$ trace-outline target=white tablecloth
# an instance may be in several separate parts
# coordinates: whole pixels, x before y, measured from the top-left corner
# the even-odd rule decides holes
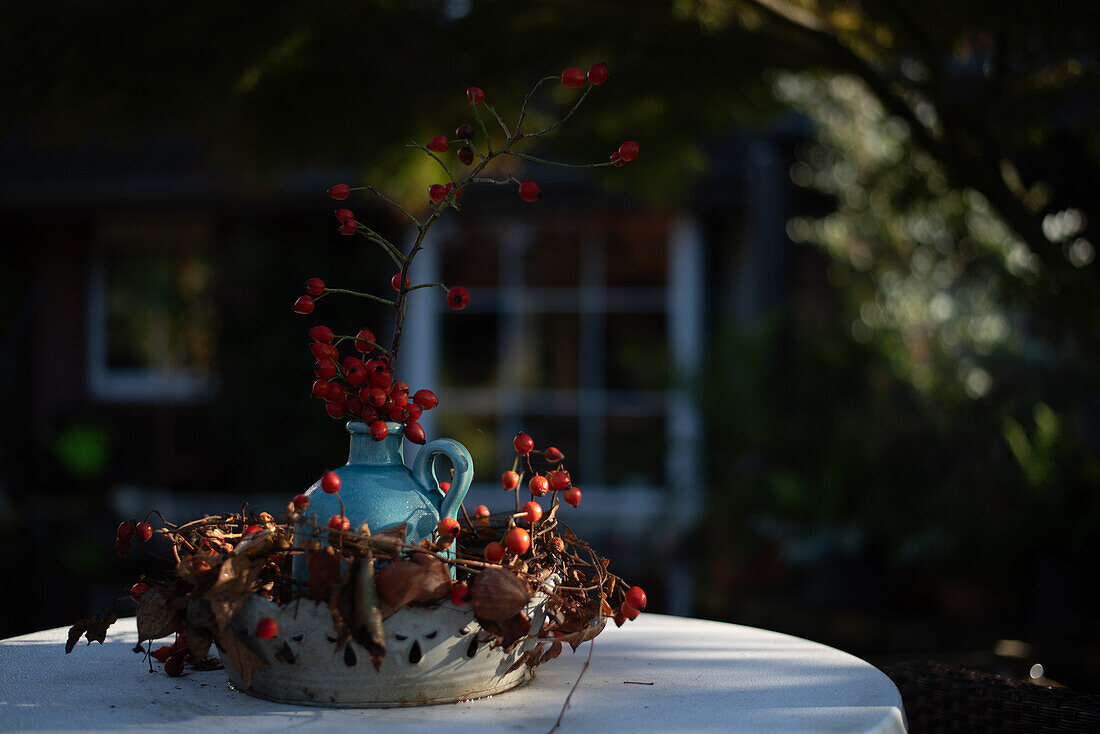
[[[857,657],[806,640],[749,627],[645,613],[619,630],[611,626],[596,641],[591,663],[557,731],[599,734],[618,732],[757,732],[770,734],[827,732],[896,734],[907,731],[899,692],[885,675]],[[277,704],[239,693],[228,686],[224,671],[189,672],[179,679],[148,671],[140,656],[131,651],[137,638],[133,618],[115,623],[104,646],[81,644],[67,657],[63,648],[67,629],[58,628],[0,641],[0,730],[37,732],[154,731],[280,732],[377,732],[381,734],[441,732],[546,732],[551,728],[587,654],[587,645],[539,667],[532,682],[520,688],[486,699],[456,704],[400,709],[320,709]]]

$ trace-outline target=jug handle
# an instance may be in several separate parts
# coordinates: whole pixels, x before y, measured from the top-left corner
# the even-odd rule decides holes
[[[443,496],[440,508],[440,518],[456,518],[460,506],[471,485],[474,475],[472,457],[466,448],[452,439],[436,439],[425,445],[418,453],[413,463],[412,474],[417,483],[429,493],[442,493],[437,484],[431,470],[433,461],[439,455],[447,456],[453,466],[454,474],[449,491]]]

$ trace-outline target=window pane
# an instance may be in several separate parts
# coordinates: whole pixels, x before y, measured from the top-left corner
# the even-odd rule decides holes
[[[493,287],[498,286],[499,272],[498,258],[500,249],[498,233],[490,227],[480,226],[469,226],[460,229],[443,243],[441,250],[443,281],[449,285],[461,285],[470,289]]]
[[[662,216],[631,213],[615,221],[608,233],[607,268],[607,281],[610,286],[631,287],[652,287],[665,285],[667,277],[668,218]]]
[[[664,467],[667,440],[664,415],[641,417],[608,417],[606,424],[606,448],[605,453],[606,481],[609,486],[624,485],[663,486],[665,480]]]
[[[440,373],[442,384],[460,387],[481,387],[495,384],[498,367],[498,333],[499,317],[495,315],[464,312],[448,312],[443,314],[442,339],[443,343],[440,364]]]
[[[525,283],[535,287],[576,287],[580,280],[580,232],[574,224],[557,219],[543,219],[525,255]]]
[[[142,369],[164,373],[182,370],[206,374],[211,371],[215,344],[215,311],[210,296],[212,284],[210,263],[205,256],[190,252],[139,251],[128,249],[105,252],[104,275],[106,318],[106,368],[111,369]]]
[[[525,320],[525,330],[522,336],[525,346],[522,357],[524,361],[523,378],[523,387],[531,389],[576,389],[579,385],[579,367],[580,363],[579,346],[579,317],[575,314],[528,314]]]
[[[667,389],[669,378],[669,357],[666,333],[666,314],[612,314],[607,317],[607,349],[606,382],[607,387],[614,390]]]

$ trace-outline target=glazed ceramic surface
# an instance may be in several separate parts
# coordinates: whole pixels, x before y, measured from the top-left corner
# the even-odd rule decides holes
[[[402,427],[400,423],[388,422],[389,435],[381,441],[373,441],[366,423],[352,421],[348,425],[350,447],[348,463],[335,471],[341,478],[339,497],[325,493],[317,480],[305,493],[310,501],[306,514],[313,514],[323,527],[330,517],[341,513],[340,499],[344,504],[344,514],[349,518],[352,530],[357,530],[364,521],[368,523],[373,533],[407,522],[406,542],[416,544],[431,535],[440,519],[446,517],[454,518],[473,480],[473,463],[469,452],[458,442],[448,439],[432,440],[421,449],[410,470],[404,463]],[[453,477],[442,477],[452,483],[446,495],[439,489],[432,467],[438,457],[446,457],[453,468]]]

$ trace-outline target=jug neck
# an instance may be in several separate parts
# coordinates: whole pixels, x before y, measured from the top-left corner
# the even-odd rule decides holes
[[[347,424],[347,429],[350,435],[350,446],[348,464],[395,465],[404,466],[402,424],[389,421],[385,422],[389,432],[387,437],[381,441],[375,441],[370,434],[370,426],[365,423],[353,421]]]

